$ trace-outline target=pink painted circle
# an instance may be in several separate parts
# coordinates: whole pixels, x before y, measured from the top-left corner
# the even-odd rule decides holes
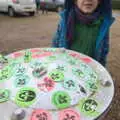
[[[34,110],[33,112],[30,120],[52,120],[52,118],[49,112],[45,110],[41,109],[37,109],[39,110]]]
[[[75,111],[71,109],[65,109],[67,110],[62,110],[60,113],[59,120],[80,120],[80,115]]]

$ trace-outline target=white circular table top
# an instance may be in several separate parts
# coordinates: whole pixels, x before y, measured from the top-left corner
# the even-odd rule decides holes
[[[102,115],[110,105],[114,95],[114,85],[112,79],[110,75],[104,67],[97,62],[91,58],[82,54],[69,50],[61,48],[62,49],[56,48],[33,48],[30,49],[19,51],[12,53],[6,56],[0,56],[0,116],[1,120],[94,120],[98,117]]]

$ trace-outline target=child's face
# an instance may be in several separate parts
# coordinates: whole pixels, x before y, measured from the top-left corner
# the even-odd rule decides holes
[[[76,3],[78,7],[83,13],[88,14],[89,14],[95,11],[99,3],[99,0],[76,0]]]

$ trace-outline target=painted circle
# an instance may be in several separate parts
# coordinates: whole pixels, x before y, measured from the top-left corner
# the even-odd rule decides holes
[[[62,72],[58,70],[53,70],[53,71],[49,73],[49,77],[53,80],[57,82],[59,82],[64,80],[64,76],[63,72]]]
[[[91,113],[95,111],[95,110],[98,105],[98,104],[95,100],[89,99],[87,99],[84,103],[82,107],[82,109],[86,111],[87,112],[91,112]]]
[[[17,87],[21,87],[25,85],[29,82],[30,78],[28,75],[23,75],[16,77],[16,79],[14,81],[15,86]]]
[[[24,88],[20,89],[17,93],[16,98],[15,96],[15,101],[17,104],[18,105],[21,107],[27,107],[31,105],[35,102],[36,97],[36,93],[34,89],[35,88]]]
[[[48,92],[53,90],[55,86],[55,82],[50,78],[49,77],[45,77],[42,83],[38,83],[37,86],[41,91]]]
[[[52,102],[58,109],[62,109],[66,108],[70,106],[71,99],[68,93],[64,91],[58,91],[54,93],[52,97]]]
[[[80,117],[80,115],[75,111],[71,109],[65,109],[67,110],[62,110],[60,113],[59,120],[81,120]]]
[[[52,118],[49,112],[45,110],[39,109],[38,110],[34,110],[33,112],[30,120],[52,120]]]
[[[86,88],[87,88],[91,91],[97,91],[99,88],[99,84],[94,81],[90,80],[88,80],[88,82],[87,80],[85,84]]]
[[[83,71],[77,68],[73,68],[72,70],[73,74],[77,75],[75,76],[82,78],[80,77],[84,77],[84,75]]]
[[[65,86],[63,87],[69,90],[73,90],[72,91],[77,89],[76,81],[71,79],[66,79],[63,84]]]
[[[97,111],[99,106],[99,103],[95,100],[91,98],[89,99],[84,99],[80,101],[79,106],[80,112],[81,112],[87,116],[90,116],[95,117],[99,115],[99,112]]]
[[[26,68],[20,64],[17,64],[15,68],[15,72],[16,76],[18,75],[25,74],[26,70]]]
[[[0,89],[0,103],[8,101],[10,96],[10,91],[6,89]]]
[[[12,69],[10,66],[7,66],[1,70],[0,71],[0,82],[4,81],[10,78],[12,75],[13,70]]]
[[[32,60],[30,63],[30,67],[34,69],[36,68],[40,68],[42,66],[42,62],[39,60]]]
[[[41,66],[40,68],[37,68],[32,71],[33,76],[37,78],[39,78],[44,75],[45,75],[47,71],[46,68]]]

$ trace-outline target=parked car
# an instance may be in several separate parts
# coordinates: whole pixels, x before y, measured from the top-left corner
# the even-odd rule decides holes
[[[115,9],[120,9],[120,0],[112,0],[112,8]]]
[[[9,16],[13,16],[17,13],[29,13],[29,15],[34,16],[36,9],[36,7],[35,0],[0,0],[0,11],[3,12],[8,12]]]
[[[60,12],[64,7],[64,0],[40,0],[40,9],[47,9],[49,11],[53,11]]]

